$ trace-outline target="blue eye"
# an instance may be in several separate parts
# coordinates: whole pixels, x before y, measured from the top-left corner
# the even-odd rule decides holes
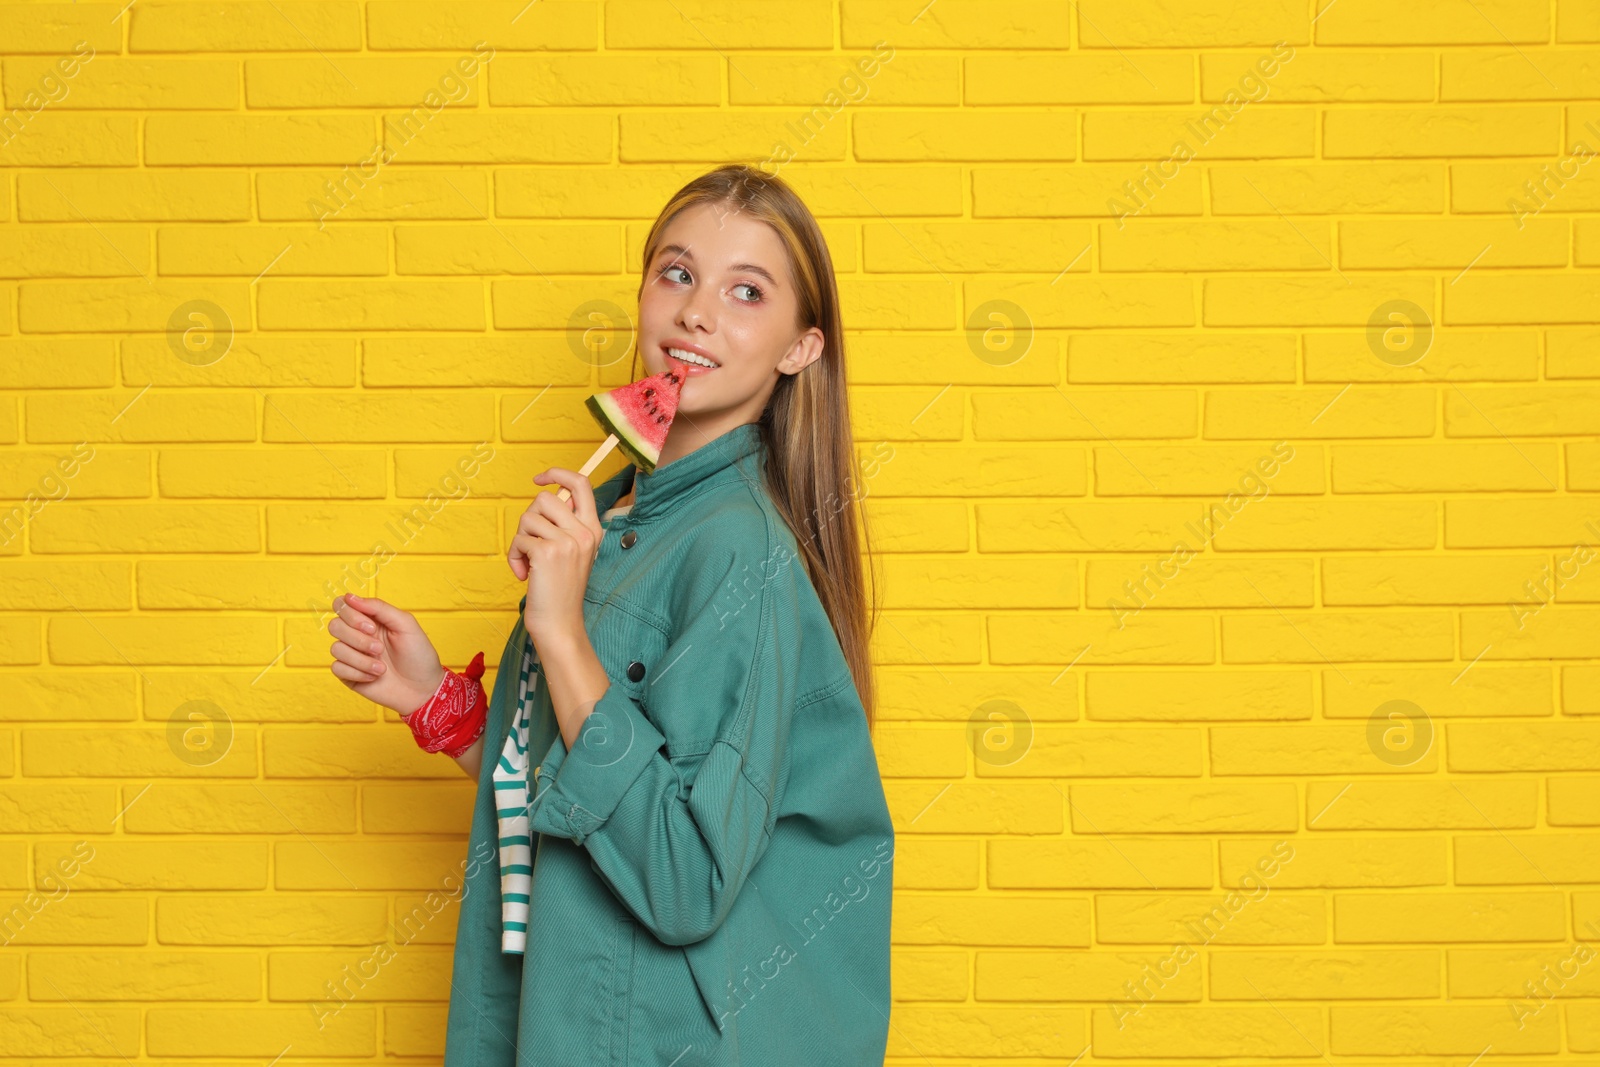
[[[749,283],[740,283],[734,288],[752,290],[756,295],[752,300],[746,301],[751,303],[758,302],[763,298],[763,291],[756,285]]]

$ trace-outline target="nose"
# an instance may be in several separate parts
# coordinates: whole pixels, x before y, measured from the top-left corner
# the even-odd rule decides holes
[[[708,295],[702,287],[697,286],[686,294],[678,316],[678,324],[686,330],[702,329],[710,331],[710,301],[714,300],[714,294]]]

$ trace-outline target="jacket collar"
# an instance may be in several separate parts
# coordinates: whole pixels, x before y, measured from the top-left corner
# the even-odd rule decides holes
[[[636,498],[625,518],[631,523],[647,522],[670,512],[690,495],[696,486],[748,456],[764,450],[759,423],[747,423],[739,425],[649,474],[639,473],[636,465],[630,463],[595,489],[597,513],[602,514],[633,485]],[[760,475],[758,471],[740,476],[753,477]]]

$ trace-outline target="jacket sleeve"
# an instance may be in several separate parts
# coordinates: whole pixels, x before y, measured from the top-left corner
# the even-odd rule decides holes
[[[624,686],[613,683],[594,706],[570,751],[559,732],[540,766],[529,822],[533,830],[567,838],[584,847],[619,901],[664,944],[685,945],[707,938],[720,926],[770,839],[787,776],[788,741],[797,702],[800,644],[796,625],[801,561],[782,542],[776,552],[722,554],[716,562],[698,561],[698,591],[652,672],[643,700],[657,721],[715,723],[715,735],[691,786],[666,755],[664,737]]]

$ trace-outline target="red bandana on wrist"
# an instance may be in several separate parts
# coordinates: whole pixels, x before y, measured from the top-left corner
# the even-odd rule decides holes
[[[444,752],[452,758],[459,758],[481,735],[486,725],[486,698],[480,680],[484,672],[484,654],[479,652],[463,673],[458,673],[448,669],[439,687],[430,699],[405,719],[420,748],[429,753]]]

